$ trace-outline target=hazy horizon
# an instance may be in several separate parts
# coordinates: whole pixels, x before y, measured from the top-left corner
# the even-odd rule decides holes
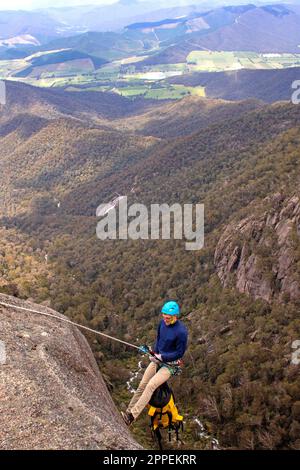
[[[156,1],[152,0],[12,0],[10,3],[2,6],[0,2],[0,11],[19,10],[33,10],[47,8],[60,8],[76,6],[101,6],[111,5],[115,3],[128,3],[132,2],[143,3],[149,3],[155,5],[156,9],[197,4],[210,4],[212,8],[217,5],[243,4],[248,3],[258,4],[275,3],[299,3],[300,0],[284,1],[277,0],[265,1],[237,0],[213,0],[209,2],[206,0],[160,0]]]

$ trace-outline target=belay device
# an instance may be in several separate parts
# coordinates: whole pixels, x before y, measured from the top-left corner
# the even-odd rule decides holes
[[[174,394],[169,386],[166,382],[154,391],[148,406],[148,414],[151,418],[151,422],[150,426],[152,435],[158,441],[159,449],[162,450],[162,436],[160,430],[163,429],[168,429],[169,439],[169,443],[171,440],[171,435],[173,430],[176,436],[176,440],[179,441],[179,431],[183,429],[183,416],[179,415],[178,409],[175,404]]]

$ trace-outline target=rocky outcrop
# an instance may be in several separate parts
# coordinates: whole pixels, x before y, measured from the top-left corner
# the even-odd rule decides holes
[[[86,339],[77,328],[58,320],[19,310],[0,306],[0,412],[1,416],[0,439],[0,449],[140,449],[125,426],[110,396]],[[0,301],[62,316],[48,308],[0,294]]]
[[[231,224],[227,226],[217,245],[215,252],[215,264],[218,275],[224,287],[234,285],[240,292],[252,295],[255,299],[262,298],[269,302],[275,299],[280,301],[287,300],[300,300],[300,274],[299,270],[300,244],[300,200],[298,195],[287,198],[278,193],[265,199],[262,208],[254,210],[252,215],[242,220],[236,225]]]

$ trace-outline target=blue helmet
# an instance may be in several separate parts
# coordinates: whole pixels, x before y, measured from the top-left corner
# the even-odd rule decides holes
[[[170,301],[166,303],[165,303],[162,308],[161,313],[168,315],[180,316],[180,308],[176,301]]]

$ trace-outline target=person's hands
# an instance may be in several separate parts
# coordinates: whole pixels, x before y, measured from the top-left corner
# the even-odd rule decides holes
[[[139,352],[142,354],[149,354],[150,350],[151,351],[149,347],[147,345],[143,345],[139,347]]]
[[[157,364],[161,362],[162,361],[162,357],[161,354],[155,354],[155,355],[150,357],[150,361],[155,363]]]

